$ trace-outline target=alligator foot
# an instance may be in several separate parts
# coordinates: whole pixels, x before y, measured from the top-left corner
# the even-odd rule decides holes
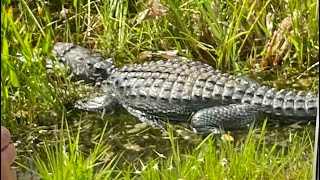
[[[104,110],[106,110],[106,112],[113,112],[115,105],[117,104],[115,100],[112,96],[105,94],[104,95],[96,96],[88,98],[81,99],[76,102],[74,106],[75,108],[86,111],[96,112]]]
[[[143,112],[139,110],[124,105],[124,108],[132,115],[136,117],[142,122],[146,123],[152,126],[153,127],[158,127],[164,129],[165,125],[164,122],[160,121],[157,117],[157,116],[150,115]]]
[[[196,112],[191,119],[191,126],[196,133],[209,133],[213,132],[213,133],[217,134],[221,133],[221,127],[227,130],[238,129],[245,129],[249,127],[255,120],[261,117],[261,115],[258,110],[256,106],[247,104],[233,104],[229,105],[216,107],[206,108]]]

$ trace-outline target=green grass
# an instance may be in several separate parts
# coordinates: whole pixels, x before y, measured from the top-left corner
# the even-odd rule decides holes
[[[309,179],[312,175],[308,168],[311,164],[305,161],[305,158],[311,158],[304,155],[305,151],[312,148],[313,142],[307,137],[309,136],[306,132],[302,137],[298,137],[297,134],[291,134],[292,138],[287,147],[276,143],[270,146],[267,146],[265,131],[266,122],[262,128],[261,132],[257,133],[252,129],[250,129],[246,138],[237,142],[220,140],[220,138],[213,138],[209,136],[205,139],[193,150],[185,154],[181,154],[178,142],[174,141],[172,134],[169,128],[170,139],[172,147],[172,155],[168,157],[160,157],[149,163],[141,173],[142,179],[232,179]],[[296,162],[304,162],[301,164]],[[260,137],[254,137],[258,135]]]
[[[38,171],[19,165],[47,180],[56,179],[165,179],[224,179],[310,179],[312,175],[312,171],[310,171],[313,147],[314,142],[310,138],[310,132],[306,131],[301,135],[294,133],[289,133],[290,140],[285,143],[277,142],[271,145],[268,145],[266,125],[266,120],[260,132],[251,128],[246,137],[236,142],[225,140],[212,134],[206,137],[198,146],[191,150],[183,150],[174,136],[173,130],[168,126],[168,136],[171,146],[170,152],[168,156],[158,153],[154,150],[157,157],[147,163],[137,159],[141,163],[136,163],[122,168],[117,162],[122,154],[118,154],[112,158],[110,156],[111,152],[108,145],[104,145],[103,138],[107,126],[105,126],[96,145],[91,152],[87,154],[83,153],[79,139],[80,128],[75,136],[71,136],[68,126],[65,129],[67,135],[67,139],[64,138],[65,134],[61,133],[59,137],[60,141],[52,141],[50,146],[46,144],[43,148],[45,154],[43,158],[38,155],[32,158]]]
[[[118,158],[122,154],[119,154],[113,157],[110,156],[110,146],[106,144],[103,138],[106,131],[107,122],[98,138],[98,140],[91,151],[86,154],[81,149],[82,147],[80,143],[81,122],[74,136],[70,130],[67,123],[65,122],[66,127],[62,127],[59,135],[56,140],[45,140],[43,148],[44,154],[36,154],[30,158],[37,169],[31,169],[24,165],[19,163],[20,166],[29,171],[39,176],[43,179],[51,180],[68,179],[100,179],[101,177],[110,179],[112,176],[117,177],[115,166]]]
[[[33,125],[43,126],[58,125],[60,130],[69,132],[63,124],[68,118],[61,120],[61,116],[69,113],[64,104],[69,104],[87,93],[86,86],[75,82],[62,70],[50,75],[45,70],[45,59],[51,57],[53,42],[60,41],[73,42],[101,52],[107,57],[114,57],[119,65],[127,63],[145,61],[141,56],[147,51],[166,50],[177,49],[185,56],[209,63],[218,69],[238,74],[243,74],[261,78],[265,84],[280,87],[290,87],[316,92],[318,87],[318,52],[319,48],[318,1],[312,0],[301,1],[297,0],[280,1],[272,0],[217,1],[201,0],[189,1],[163,0],[161,6],[155,1],[119,1],[113,0],[91,1],[79,1],[51,2],[23,0],[18,2],[2,1],[1,9],[1,122],[13,132],[22,132],[26,129],[34,129]],[[293,133],[290,137],[290,142],[287,148],[279,147],[280,140],[270,143],[263,140],[270,135],[253,138],[256,131],[250,131],[244,141],[228,143],[219,140],[208,138],[195,149],[185,152],[183,146],[171,135],[171,153],[165,158],[160,157],[152,161],[143,162],[142,158],[137,160],[145,166],[144,170],[133,164],[128,168],[113,170],[117,166],[115,161],[100,171],[94,171],[89,168],[97,163],[93,160],[108,150],[103,147],[93,147],[91,156],[82,152],[77,133],[66,138],[64,134],[58,137],[63,142],[54,146],[45,146],[46,157],[38,155],[34,158],[40,174],[44,177],[61,177],[74,172],[74,177],[96,177],[100,174],[106,177],[110,175],[102,172],[115,171],[116,176],[126,179],[135,177],[179,179],[223,179],[268,179],[272,178],[311,179],[312,145],[313,138],[309,133],[308,129],[304,129],[302,135]],[[290,26],[281,32],[282,21],[289,17]],[[22,64],[18,57],[18,51],[27,61]],[[67,121],[71,126],[78,120]],[[221,166],[221,161],[226,161],[226,167]],[[273,38],[281,44],[271,43]],[[66,151],[71,153],[67,156],[63,155]],[[59,168],[70,169],[61,172]],[[141,174],[135,174],[136,169]],[[48,171],[54,175],[48,176]],[[183,49],[188,50],[184,54]]]

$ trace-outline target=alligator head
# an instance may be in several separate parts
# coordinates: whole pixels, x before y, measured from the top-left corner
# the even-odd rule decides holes
[[[107,78],[112,70],[114,69],[113,60],[112,58],[106,59],[100,54],[91,51],[83,47],[70,43],[58,42],[54,45],[53,52],[56,56],[58,60],[58,64],[52,61],[47,61],[46,67],[49,69],[58,68],[62,66],[66,66],[76,77],[78,80],[82,80],[88,83],[98,83]]]

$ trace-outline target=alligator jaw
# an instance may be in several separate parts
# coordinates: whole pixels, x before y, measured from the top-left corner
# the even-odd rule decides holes
[[[50,61],[47,62],[47,68],[53,68],[51,67],[57,68],[65,66],[70,69],[71,72],[76,76],[77,80],[82,80],[87,83],[91,83],[96,84],[106,79],[114,68],[113,62],[113,58],[105,59],[101,54],[93,52],[86,48],[70,43],[61,42],[57,42],[54,46],[53,50],[53,54],[55,54],[59,62],[60,63],[55,64]]]

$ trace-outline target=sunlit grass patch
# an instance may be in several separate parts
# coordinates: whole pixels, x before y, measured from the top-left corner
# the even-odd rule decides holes
[[[260,132],[250,129],[246,138],[241,141],[224,141],[218,137],[214,138],[210,135],[200,143],[198,147],[186,153],[182,153],[179,149],[180,145],[175,140],[169,130],[171,144],[172,146],[171,155],[167,157],[161,156],[147,164],[143,166],[141,170],[135,171],[144,179],[234,179],[310,179],[312,175],[312,162],[308,160],[312,155],[313,144],[308,131],[304,132],[302,138],[295,133],[290,134],[290,142],[286,145],[281,145],[281,141],[276,141],[269,145],[265,140],[266,136],[265,124]]]
[[[284,142],[276,137],[275,135],[273,141],[268,141],[269,135],[266,129],[266,120],[262,129],[250,128],[248,135],[243,138],[237,140],[222,138],[223,135],[209,135],[196,147],[192,149],[185,149],[177,140],[170,126],[168,129],[168,135],[171,147],[167,154],[158,153],[156,148],[153,150],[155,155],[153,160],[146,161],[142,159],[136,159],[136,163],[125,166],[117,162],[121,157],[123,153],[118,151],[116,154],[111,153],[110,146],[103,143],[104,132],[107,130],[105,126],[99,140],[89,153],[83,153],[79,140],[79,133],[73,135],[69,133],[68,127],[63,131],[67,131],[68,137],[64,142],[64,136],[61,134],[59,141],[53,142],[49,145],[44,146],[45,155],[37,155],[30,158],[34,161],[37,171],[28,169],[38,174],[45,179],[64,179],[67,177],[73,179],[141,179],[238,179],[310,179],[312,175],[312,161],[310,161],[313,149],[313,142],[310,135],[310,130],[305,129],[300,137],[297,132],[289,133],[287,137],[288,141]]]
[[[55,141],[51,140],[47,140],[42,147],[44,154],[36,154],[31,157],[32,163],[36,168],[36,170],[30,169],[24,165],[20,164],[21,167],[38,175],[43,179],[95,179],[117,177],[117,170],[115,169],[117,160],[121,154],[120,153],[115,156],[111,157],[110,145],[106,144],[103,138],[106,132],[107,122],[98,139],[91,151],[86,153],[82,150],[83,146],[79,144],[80,140],[81,123],[80,123],[76,134],[72,134],[66,122],[66,126],[61,128],[60,134]]]

